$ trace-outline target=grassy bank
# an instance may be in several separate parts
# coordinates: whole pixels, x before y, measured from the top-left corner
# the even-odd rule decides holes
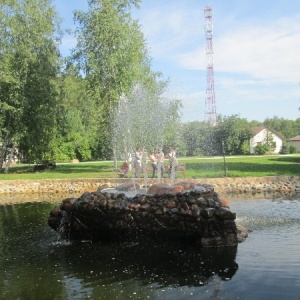
[[[186,178],[203,178],[224,177],[225,173],[225,165],[227,177],[245,177],[276,176],[282,175],[295,176],[300,176],[300,154],[295,155],[269,156],[251,156],[225,157],[225,163],[223,157],[213,158],[183,158],[179,161],[186,163]],[[55,169],[51,169],[41,172],[33,172],[34,165],[18,165],[11,167],[8,174],[0,174],[0,180],[36,179],[60,179],[83,178],[118,178],[118,173],[113,170],[113,162],[109,161],[92,162],[69,164],[58,164]],[[164,162],[167,164],[167,160]]]

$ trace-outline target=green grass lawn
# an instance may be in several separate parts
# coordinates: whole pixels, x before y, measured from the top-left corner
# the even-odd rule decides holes
[[[225,157],[226,170],[227,177],[277,176],[279,175],[300,176],[300,154],[295,155],[267,156],[249,156]],[[57,168],[35,173],[33,170],[34,165],[28,165],[22,164],[11,167],[8,174],[0,173],[0,180],[36,179],[59,179],[82,178],[118,178],[118,173],[113,170],[113,162],[109,161],[104,161],[100,162],[87,162],[71,164],[57,164]],[[222,157],[214,158],[179,158],[179,162],[186,162],[186,178],[203,178],[224,177],[225,173],[224,166],[224,160]],[[165,163],[167,166],[167,159]]]
[[[251,177],[289,175],[293,175],[297,176],[300,175],[300,155],[295,155],[291,156],[250,156],[228,157],[225,158],[225,164],[223,158],[213,159],[205,159],[181,160],[186,162],[186,166],[188,177],[224,177],[225,173],[225,166],[226,168],[226,173],[227,177]]]

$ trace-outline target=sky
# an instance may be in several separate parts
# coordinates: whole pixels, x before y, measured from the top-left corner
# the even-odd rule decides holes
[[[292,120],[300,118],[300,43],[300,1],[290,0],[213,0],[209,1],[195,0],[143,0],[139,9],[132,12],[134,18],[138,20],[145,38],[151,59],[152,70],[162,72],[165,79],[170,79],[170,93],[181,100],[183,106],[182,117],[182,122],[201,121],[205,120],[206,78],[207,61],[206,56],[206,41],[204,7],[211,6],[214,12],[213,21],[213,56],[215,97],[217,114],[224,116],[236,115],[249,121],[256,120],[261,122],[268,118],[276,117]],[[75,28],[73,21],[73,10],[87,10],[87,0],[54,0],[53,2],[58,12],[63,19],[62,28]],[[68,55],[70,49],[76,45],[74,38],[66,34],[63,38],[61,48],[62,55]]]

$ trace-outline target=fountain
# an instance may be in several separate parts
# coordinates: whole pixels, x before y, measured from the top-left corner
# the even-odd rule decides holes
[[[94,241],[115,240],[138,240],[150,237],[157,237],[177,239],[187,239],[203,247],[236,246],[239,240],[238,229],[234,221],[236,216],[222,200],[210,185],[187,182],[174,183],[175,179],[175,171],[178,165],[174,149],[170,147],[168,158],[170,162],[169,179],[170,184],[161,183],[161,170],[163,162],[158,161],[158,175],[157,182],[148,188],[147,157],[147,149],[160,149],[164,142],[164,128],[174,127],[177,114],[173,112],[176,105],[176,100],[151,94],[139,84],[134,85],[128,98],[122,95],[114,115],[112,126],[113,130],[112,139],[115,169],[116,169],[118,157],[128,162],[131,156],[132,182],[110,189],[100,187],[96,192],[87,192],[77,199],[73,198],[64,199],[60,206],[52,209],[48,223],[55,230],[61,232],[63,237],[73,240],[90,240]],[[144,176],[144,185],[142,190],[139,184],[141,171]],[[176,134],[172,138],[173,144],[176,139]],[[138,152],[133,154],[133,148]]]
[[[176,113],[177,101],[174,97],[162,95],[160,90],[155,94],[149,92],[140,84],[134,84],[128,97],[124,95],[120,97],[118,105],[114,112],[111,125],[112,131],[112,144],[114,160],[114,166],[116,170],[118,160],[129,162],[133,181],[138,177],[140,172],[136,172],[135,167],[135,151],[141,148],[141,170],[144,175],[144,183],[147,187],[148,175],[146,165],[148,157],[147,152],[159,149],[167,142],[165,138],[166,134],[166,129],[169,133],[173,131],[171,141],[172,143],[176,142],[178,131],[173,127],[176,127],[176,121],[180,116]],[[159,173],[157,182],[162,181]]]
[[[111,241],[119,241],[140,240],[152,238],[170,239],[179,241],[184,240],[203,247],[235,246],[247,236],[247,231],[242,231],[235,224],[236,213],[231,212],[226,202],[221,200],[219,196],[209,184],[196,184],[186,181],[172,185],[160,183],[151,185],[147,191],[141,190],[130,195],[125,194],[132,192],[133,186],[127,184],[111,189],[100,187],[96,192],[86,192],[78,198],[65,198],[60,205],[53,208],[50,213],[48,223],[51,228],[61,233],[62,237],[72,240]]]

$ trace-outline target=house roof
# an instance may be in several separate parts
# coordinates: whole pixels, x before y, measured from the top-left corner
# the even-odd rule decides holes
[[[300,141],[300,135],[298,135],[288,140],[289,141]]]
[[[279,133],[273,129],[271,128],[267,128],[263,126],[257,126],[252,128],[253,137],[255,136],[263,130],[265,129],[271,132],[279,137],[279,138],[284,139],[284,137]]]
[[[255,136],[256,135],[264,129],[267,129],[263,126],[255,126],[257,127],[253,127],[252,130],[253,136]]]

